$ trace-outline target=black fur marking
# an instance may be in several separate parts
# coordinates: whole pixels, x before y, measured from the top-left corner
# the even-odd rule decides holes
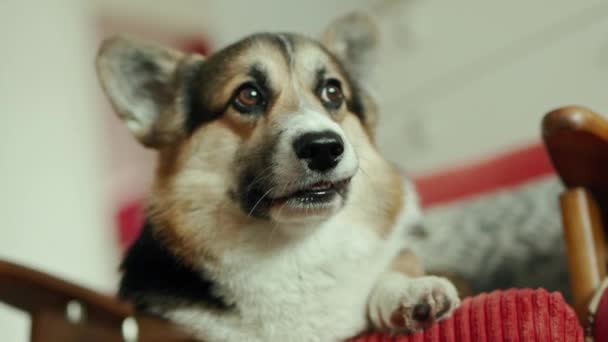
[[[212,111],[204,105],[200,95],[202,82],[201,72],[204,64],[202,62],[186,71],[182,78],[182,94],[184,94],[184,112],[186,113],[185,128],[189,135],[197,128],[203,124],[212,120],[220,116],[221,114]]]
[[[186,108],[187,115],[185,124],[188,134],[192,134],[196,129],[204,124],[221,117],[226,108],[222,108],[221,110],[215,110],[206,106],[206,98],[204,95],[206,91],[212,91],[210,83],[209,81],[204,82],[204,75],[205,63],[200,68],[197,74],[192,76],[190,83],[186,85],[187,95],[186,101],[188,108]]]
[[[279,33],[275,35],[276,41],[280,49],[280,50],[284,57],[288,66],[291,66],[294,62],[292,54],[294,43],[293,35],[288,33]]]
[[[268,100],[272,97],[272,90],[269,85],[268,76],[265,70],[258,64],[251,65],[248,75],[252,77],[255,81],[256,86],[258,86],[260,91],[261,91],[263,96]]]
[[[322,89],[325,84],[325,79],[326,69],[323,67],[319,67],[315,73],[314,87],[313,90],[314,92],[318,97],[321,93]]]
[[[327,52],[334,58],[334,62],[338,65],[348,84],[351,91],[351,96],[346,102],[348,110],[353,113],[364,123],[366,123],[365,110],[361,96],[361,91],[358,84],[352,76],[340,61],[328,51]]]
[[[352,95],[350,99],[347,102],[347,107],[349,111],[353,113],[364,123],[366,122],[365,109],[360,92],[359,86],[351,81],[349,81]]]
[[[263,184],[256,184],[256,178],[261,177],[252,171],[248,171],[242,174],[239,187],[241,190],[239,199],[242,210],[250,216],[258,218],[268,218],[268,212],[270,208],[270,202],[265,200],[267,196],[266,191],[266,186]]]
[[[243,170],[239,172],[240,178],[236,191],[233,191],[231,197],[237,200],[244,212],[253,217],[265,219],[269,217],[269,211],[272,203],[268,196],[268,191],[275,185],[271,183],[274,177],[269,177],[268,173],[272,171],[273,159],[277,145],[277,141],[280,137],[280,133],[275,136],[265,139],[266,143],[262,144],[253,151],[249,151],[246,155],[240,156],[237,164],[244,166]]]
[[[351,91],[350,99],[346,99],[346,104],[349,111],[353,113],[360,119],[362,123],[366,123],[365,107],[364,107],[361,94],[361,90],[358,84],[352,76],[347,70],[342,63],[329,52],[328,52],[334,59],[335,63],[338,65],[348,84]]]
[[[153,227],[150,223],[146,223],[139,237],[129,250],[121,266],[123,273],[120,285],[119,294],[120,298],[132,301],[137,309],[145,311],[155,305],[166,305],[170,303],[184,303],[209,306],[209,308],[226,310],[233,308],[223,298],[215,294],[216,284],[205,277],[204,272],[195,270],[184,264],[174,255],[154,236]]]

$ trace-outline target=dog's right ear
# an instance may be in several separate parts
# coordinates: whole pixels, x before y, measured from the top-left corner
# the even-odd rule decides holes
[[[339,18],[333,21],[326,30],[321,39],[324,46],[332,52],[344,65],[356,80],[360,81],[368,76],[370,67],[375,63],[375,59],[380,38],[379,29],[377,23],[370,15],[357,11]]]
[[[149,43],[123,37],[112,37],[102,42],[96,61],[97,74],[103,88],[118,115],[137,139],[146,146],[156,148],[169,144],[184,136],[189,106],[194,95],[191,90],[198,71],[203,62],[202,56],[190,55]]]

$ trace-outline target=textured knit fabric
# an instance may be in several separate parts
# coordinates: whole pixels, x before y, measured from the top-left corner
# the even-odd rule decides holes
[[[566,255],[560,218],[558,197],[563,188],[556,177],[548,177],[513,188],[426,210],[423,226],[408,237],[409,245],[422,262],[428,272],[447,271],[457,274],[471,285],[476,293],[513,288],[544,288],[550,291],[558,291],[569,299],[569,286]]]
[[[351,340],[355,342],[500,342],[504,341],[517,342],[584,342],[583,331],[577,320],[575,313],[565,302],[562,296],[556,292],[552,293],[542,290],[523,289],[519,290],[498,291],[487,294],[483,294],[464,300],[461,306],[450,319],[442,322],[423,332],[408,336],[389,336],[381,334],[366,335]]]

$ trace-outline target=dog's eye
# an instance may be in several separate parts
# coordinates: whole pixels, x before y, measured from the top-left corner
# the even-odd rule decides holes
[[[235,108],[239,111],[245,113],[249,113],[258,110],[263,109],[264,102],[264,98],[262,94],[255,85],[248,83],[238,88],[233,99],[232,103]]]
[[[334,109],[338,109],[341,105],[343,101],[343,94],[341,88],[340,81],[333,79],[329,79],[331,80],[326,81],[324,86],[322,87],[320,95],[322,101],[325,106]]]

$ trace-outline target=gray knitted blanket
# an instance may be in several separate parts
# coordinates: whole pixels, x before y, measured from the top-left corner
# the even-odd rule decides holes
[[[429,271],[447,271],[455,273],[464,278],[477,292],[516,287],[541,287],[551,290],[560,291],[569,298],[568,278],[559,210],[558,196],[563,187],[555,177],[547,177],[518,187],[427,210],[423,224],[411,231],[411,239],[415,239],[414,248]]]

